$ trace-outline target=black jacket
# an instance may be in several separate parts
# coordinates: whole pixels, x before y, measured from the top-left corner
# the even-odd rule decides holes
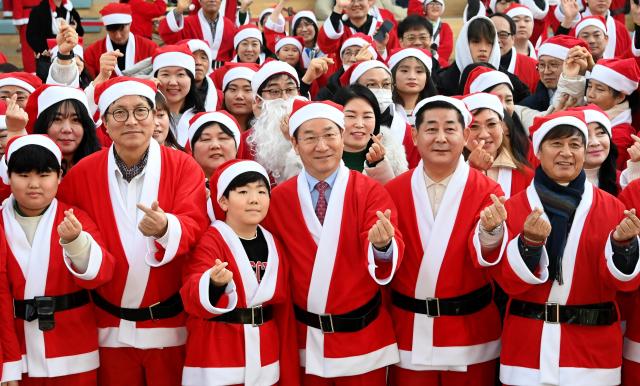
[[[518,104],[525,106],[538,111],[546,111],[550,105],[551,101],[549,95],[549,90],[545,87],[541,81],[539,81],[536,88],[535,93],[534,93],[527,97]]]
[[[434,79],[438,89],[441,94],[447,96],[464,95],[464,84],[459,84],[461,76],[461,74],[455,62],[447,67],[438,71]],[[527,85],[526,85],[517,77],[515,75],[501,69],[499,71],[507,74],[514,88],[513,93],[515,103],[518,104],[523,99],[530,95],[530,92]]]
[[[36,54],[41,53],[48,49],[47,40],[56,37],[52,31],[52,14],[50,9],[48,0],[43,0],[40,4],[32,9],[27,26],[27,42]],[[81,19],[75,8],[71,10],[70,19],[76,22],[76,30],[79,36],[84,36],[84,30],[81,23]],[[66,18],[68,10],[63,6],[56,8],[57,18]]]

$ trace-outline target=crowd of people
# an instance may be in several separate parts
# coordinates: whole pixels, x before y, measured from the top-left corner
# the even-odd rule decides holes
[[[252,1],[180,0],[168,10],[164,0],[109,3],[99,12],[107,35],[84,48],[82,21],[69,0],[12,0],[13,17],[21,35],[23,70],[0,64],[0,201],[0,381],[2,386],[230,385],[341,386],[640,385],[640,213],[640,101],[640,5],[617,0],[572,0],[468,1],[457,37],[443,18],[444,0],[409,0],[406,4],[367,0],[337,0],[320,22],[313,10],[294,10],[283,1],[252,16]],[[156,29],[163,43],[159,47],[152,38]],[[633,34],[624,25],[626,17],[634,24]]]

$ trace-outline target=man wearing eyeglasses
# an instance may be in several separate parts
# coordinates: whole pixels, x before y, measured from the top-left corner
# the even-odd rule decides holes
[[[403,240],[397,229],[396,209],[388,194],[380,184],[356,171],[350,171],[342,164],[344,119],[342,107],[331,102],[311,102],[295,100],[288,122],[288,135],[305,168],[297,176],[290,179],[273,190],[270,210],[265,226],[283,241],[293,274],[291,284],[301,360],[301,383],[305,386],[342,386],[355,385],[386,386],[386,367],[398,361],[399,357],[390,319],[385,307],[381,305],[381,286],[389,283],[400,264],[404,248]]]
[[[500,66],[503,70],[507,71],[517,76],[522,82],[528,86],[531,92],[535,92],[536,87],[539,80],[538,72],[536,68],[537,61],[534,59],[523,54],[517,53],[515,46],[516,23],[508,16],[501,13],[496,13],[490,16],[496,28],[501,55]]]
[[[102,120],[114,144],[79,163],[66,175],[59,194],[68,202],[84,210],[95,220],[107,248],[114,256],[116,263],[112,281],[93,291],[92,298],[96,306],[100,351],[99,384],[106,386],[124,385],[137,386],[174,386],[183,383],[181,378],[186,340],[185,316],[180,298],[181,276],[185,254],[191,249],[209,224],[206,212],[206,197],[203,172],[191,156],[159,145],[152,137],[155,126],[155,96],[158,89],[152,81],[117,76],[95,87],[95,100],[102,114]]]

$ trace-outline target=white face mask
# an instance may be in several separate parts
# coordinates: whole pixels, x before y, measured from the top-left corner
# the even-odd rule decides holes
[[[392,92],[390,89],[374,88],[370,88],[371,91],[375,96],[378,102],[381,112],[383,114],[392,103],[393,105]]]

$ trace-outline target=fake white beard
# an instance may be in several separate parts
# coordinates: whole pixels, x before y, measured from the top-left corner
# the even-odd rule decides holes
[[[288,117],[291,111],[294,98],[290,98],[286,100],[280,99],[263,101],[262,110],[253,127],[254,129],[247,139],[249,145],[255,149],[255,160],[265,168],[279,183],[291,177],[284,172],[288,165],[292,161],[289,153],[293,151],[291,142],[283,136],[280,126],[283,118]]]

